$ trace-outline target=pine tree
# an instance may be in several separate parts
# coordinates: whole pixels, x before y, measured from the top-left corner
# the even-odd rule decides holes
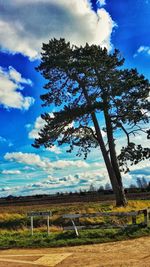
[[[72,151],[74,147],[78,147],[78,156],[84,155],[86,157],[92,148],[100,147],[108,173],[112,187],[116,197],[116,206],[126,205],[127,201],[124,193],[121,174],[121,170],[125,172],[129,170],[128,165],[129,159],[134,165],[143,159],[148,158],[150,154],[150,150],[134,143],[130,141],[131,134],[135,134],[140,131],[144,131],[143,125],[149,121],[147,113],[149,106],[148,98],[149,92],[149,83],[143,75],[139,75],[137,71],[133,69],[121,69],[125,59],[120,57],[119,51],[115,50],[113,54],[108,54],[107,50],[95,45],[89,45],[87,44],[83,47],[72,46],[63,39],[58,40],[53,39],[47,44],[43,44],[43,50],[41,64],[37,69],[48,81],[44,88],[48,91],[40,98],[44,101],[43,106],[48,106],[53,104],[61,110],[54,112],[54,118],[47,113],[41,115],[46,124],[39,134],[39,138],[35,140],[34,146],[38,148],[42,145],[46,147],[51,147],[57,140],[59,145],[66,144],[70,145],[68,152]],[[123,147],[119,156],[117,157],[114,133],[120,128],[125,134],[127,138],[127,147]],[[105,121],[105,126],[103,129],[106,133],[107,139],[107,144],[105,144],[102,134],[102,125]],[[146,131],[149,136],[149,130]],[[102,121],[101,113],[103,117]]]

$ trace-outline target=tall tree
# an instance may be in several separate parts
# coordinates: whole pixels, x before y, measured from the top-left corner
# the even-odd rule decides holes
[[[128,171],[128,161],[131,160],[135,164],[134,153],[138,154],[137,159],[138,163],[142,159],[148,158],[150,153],[149,148],[143,149],[130,141],[130,135],[134,134],[138,131],[144,131],[140,123],[147,123],[149,119],[147,113],[149,106],[147,98],[149,93],[149,82],[135,70],[122,69],[121,67],[125,61],[119,56],[119,51],[115,50],[113,54],[108,54],[107,50],[95,45],[89,45],[87,44],[83,47],[72,46],[63,39],[58,40],[53,39],[47,44],[43,44],[43,50],[41,63],[37,70],[49,81],[44,87],[48,92],[40,97],[44,101],[43,106],[48,106],[52,104],[59,107],[59,111],[54,113],[54,118],[47,113],[41,115],[46,124],[39,134],[39,138],[35,140],[34,146],[37,148],[42,145],[46,147],[52,146],[57,140],[59,145],[67,143],[71,146],[68,152],[71,152],[75,146],[78,147],[78,156],[84,155],[86,158],[91,149],[99,146],[101,150],[111,183],[114,192],[116,197],[116,203],[118,206],[127,204],[123,188],[120,166],[123,171]],[[127,147],[123,147],[118,158],[117,157],[114,133],[117,129],[121,129],[126,134],[127,140]],[[102,134],[102,126],[105,121],[105,125],[104,129],[107,137],[107,144],[105,144]],[[128,130],[128,126],[133,129]]]

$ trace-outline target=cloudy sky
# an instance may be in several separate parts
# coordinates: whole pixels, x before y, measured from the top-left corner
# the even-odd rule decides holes
[[[111,52],[114,48],[118,48],[121,52],[122,56],[126,58],[125,65],[128,68],[135,67],[149,79],[150,75],[149,71],[150,67],[150,39],[149,35],[150,23],[149,17],[150,11],[150,0],[144,0],[70,0],[0,0],[0,119],[1,123],[0,132],[0,196],[15,195],[23,195],[45,193],[52,193],[60,191],[73,191],[81,189],[88,189],[91,183],[97,187],[107,184],[108,180],[106,170],[99,150],[93,150],[86,161],[81,158],[77,158],[74,153],[70,155],[66,153],[66,147],[59,147],[55,146],[51,149],[34,149],[31,145],[34,139],[37,135],[43,124],[40,114],[44,112],[39,96],[44,93],[43,86],[45,82],[41,75],[35,71],[35,67],[39,65],[40,61],[40,54],[42,43],[47,41],[53,37],[57,38],[64,37],[72,43],[78,45],[83,45],[87,42],[90,44],[97,44],[107,48]],[[130,173],[123,175],[123,180],[125,185],[135,182],[137,177],[144,177],[150,182],[150,170],[148,162],[145,162],[133,167]],[[148,142],[142,136],[138,136],[136,141],[143,142]],[[124,141],[124,137],[120,136],[120,145]],[[49,107],[49,112],[53,112],[54,108]]]

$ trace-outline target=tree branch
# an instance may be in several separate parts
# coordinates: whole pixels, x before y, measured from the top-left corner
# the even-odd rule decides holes
[[[130,143],[130,141],[129,134],[121,123],[119,121],[118,125],[124,132],[126,134],[128,146]]]

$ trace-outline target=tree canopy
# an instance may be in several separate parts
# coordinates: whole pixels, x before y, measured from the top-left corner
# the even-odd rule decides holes
[[[117,185],[112,185],[114,191],[114,187],[122,188],[122,180],[120,170],[125,172],[129,170],[128,163],[135,164],[144,159],[150,158],[150,148],[143,148],[141,144],[134,143],[130,138],[140,132],[145,132],[149,138],[149,131],[145,125],[149,123],[149,115],[150,105],[148,100],[150,84],[148,80],[135,69],[123,69],[124,60],[120,55],[119,51],[115,49],[112,54],[108,53],[106,49],[96,45],[87,45],[79,47],[72,45],[63,39],[51,39],[48,44],[43,44],[43,48],[41,63],[37,69],[48,82],[44,86],[47,92],[41,96],[43,102],[43,106],[49,106],[53,104],[56,106],[58,111],[52,116],[48,113],[43,114],[42,117],[45,121],[45,125],[39,133],[39,138],[35,140],[34,146],[37,148],[41,146],[50,147],[57,141],[59,145],[66,144],[70,145],[68,152],[72,151],[74,147],[78,147],[78,151],[77,155],[82,155],[86,158],[91,149],[100,146],[109,175],[112,184],[115,178]],[[120,155],[117,158],[116,147],[116,141],[114,135],[117,130],[122,130],[126,138],[126,145],[122,147]],[[106,133],[106,143],[102,135],[102,130]],[[116,177],[111,179],[111,172]]]

